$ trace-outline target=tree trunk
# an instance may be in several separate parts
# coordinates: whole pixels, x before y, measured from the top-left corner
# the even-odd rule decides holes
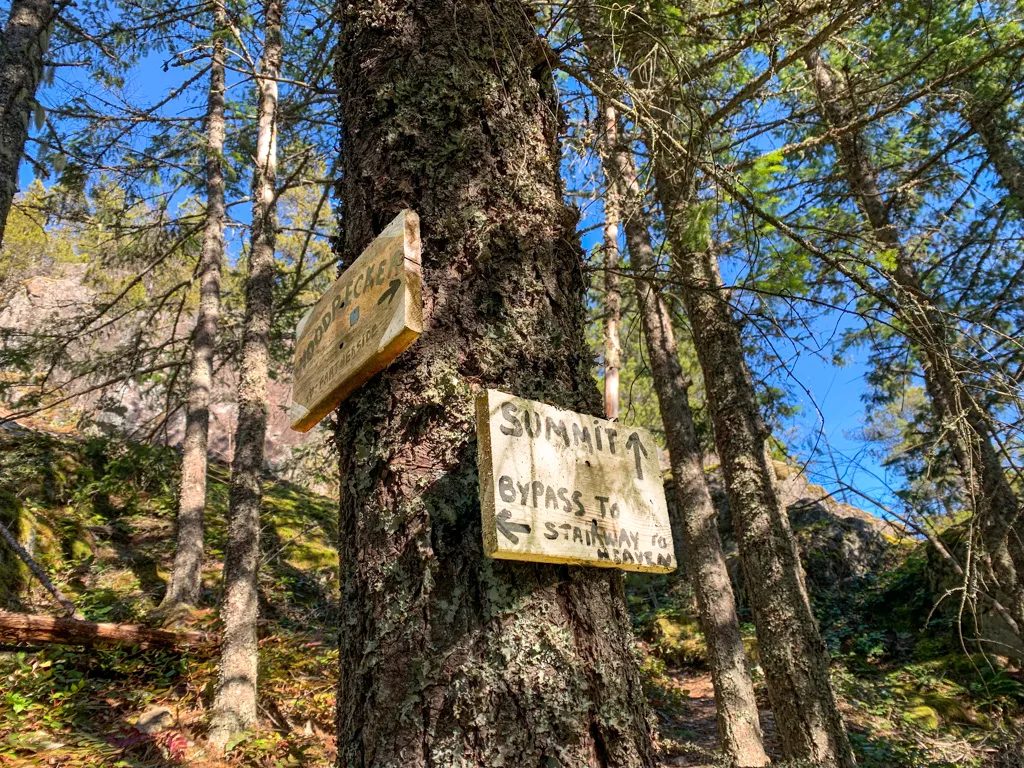
[[[609,181],[606,185],[604,200],[603,257],[604,279],[604,390],[605,416],[609,419],[617,419],[619,414],[621,351],[619,324],[621,317],[621,297],[619,269],[619,226],[621,199],[614,185]],[[609,105],[601,104],[600,111],[607,143],[609,137],[618,133],[616,109]],[[602,155],[602,162],[607,163],[607,159]]]
[[[9,16],[0,45],[0,245],[2,245],[7,220],[13,200],[18,190],[18,169],[28,136],[30,122],[36,106],[36,93],[43,74],[43,56],[47,45],[48,29],[55,15],[52,0],[12,0]]]
[[[487,559],[483,554],[476,452],[473,388],[486,385],[587,413],[601,413],[585,336],[584,279],[575,215],[561,200],[557,138],[559,116],[548,51],[521,5],[503,0],[380,0],[346,4],[337,80],[342,96],[343,153],[341,257],[349,263],[403,207],[418,211],[422,226],[424,333],[389,369],[359,389],[339,409],[337,435],[341,475],[340,532],[342,603],[338,705],[338,766],[590,766],[606,768],[653,766],[649,713],[637,670],[621,572]]]
[[[1018,207],[1024,206],[1024,164],[1010,145],[1008,138],[1012,129],[1005,122],[1002,105],[985,101],[979,101],[962,106],[962,110],[971,128],[978,137],[1003,186],[1014,200],[1014,205]]]
[[[710,249],[698,252],[686,249],[682,207],[665,203],[674,199],[666,173],[656,171],[659,193],[670,216],[669,235],[672,239],[675,271],[683,286],[682,292],[706,386],[707,398],[728,496],[770,698],[784,754],[789,759],[845,768],[856,764],[829,678],[829,657],[810,606],[796,544],[786,512],[781,503],[768,446],[769,433],[762,418],[750,373],[746,366],[740,334],[723,291],[716,261]]]
[[[606,138],[612,145],[607,152],[606,176],[610,174],[621,194],[625,231],[652,376],[658,400],[681,514],[688,569],[697,600],[715,690],[719,733],[731,766],[767,766],[753,685],[747,669],[747,660],[736,612],[735,600],[718,531],[718,516],[707,485],[701,452],[688,399],[688,382],[680,365],[671,317],[656,285],[656,262],[633,157],[628,147],[617,140],[616,132]]]
[[[694,238],[694,219],[700,215],[694,169],[682,158],[673,157],[671,147],[649,134],[657,196],[666,218],[666,233],[672,247],[673,263],[705,383],[708,410],[711,416],[757,634],[769,695],[784,755],[789,759],[845,768],[856,764],[830,681],[829,657],[811,609],[795,540],[779,493],[768,447],[769,433],[762,417],[753,381],[746,363],[741,335],[722,287],[716,259],[705,238],[699,244]],[[676,135],[675,99],[669,87],[657,87],[653,89],[660,134]],[[699,154],[699,138],[689,141]]]
[[[896,268],[885,271],[896,288],[896,303],[908,337],[922,363],[926,392],[959,468],[980,529],[985,578],[993,583],[1019,628],[1024,626],[1024,547],[1018,531],[1021,505],[1006,475],[993,440],[992,421],[963,384],[956,367],[948,325],[923,286],[911,254],[905,248],[877,182],[877,176],[862,136],[854,131],[837,138],[835,146],[850,192],[869,224],[881,250],[892,252]],[[828,67],[817,51],[804,58],[812,77],[822,116],[831,125],[843,125],[847,114]]]
[[[268,415],[268,350],[271,325],[277,225],[277,124],[278,84],[282,59],[282,25],[283,0],[266,0],[264,48],[257,80],[259,92],[258,131],[253,179],[253,204],[243,341],[239,365],[238,414],[229,498],[229,522],[221,617],[224,628],[217,688],[214,701],[210,740],[221,747],[230,735],[248,728],[256,719],[258,580],[260,514],[265,433]]]
[[[206,176],[207,184],[207,203],[202,252],[198,271],[200,278],[200,303],[193,340],[180,485],[175,561],[160,611],[170,617],[183,606],[195,606],[199,600],[203,557],[203,531],[206,496],[208,431],[213,372],[213,361],[219,316],[221,267],[224,246],[223,231],[225,216],[223,157],[225,133],[225,41],[222,33],[228,26],[223,0],[214,0],[214,18],[207,120]]]

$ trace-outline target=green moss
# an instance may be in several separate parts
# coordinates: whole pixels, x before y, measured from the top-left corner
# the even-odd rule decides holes
[[[9,492],[0,490],[0,519],[21,545],[44,567],[59,554],[59,542],[50,523]],[[29,583],[30,571],[17,554],[4,542],[0,542],[0,606],[5,606]]]
[[[975,719],[961,700],[953,693],[936,691],[926,693],[916,699],[912,700],[921,705],[930,707],[937,712],[943,721],[967,724],[972,723]]]
[[[70,545],[70,556],[73,562],[86,559],[94,555],[94,547],[91,541],[81,538],[76,538],[71,540]]]
[[[925,705],[919,705],[910,708],[904,712],[903,716],[906,721],[924,730],[931,731],[938,730],[940,723],[939,713],[932,707]]]
[[[679,664],[707,663],[707,646],[696,618],[684,615],[671,618],[664,616],[657,618],[654,623],[654,641],[656,652],[667,661]]]
[[[337,552],[333,548],[314,542],[301,542],[296,544],[288,550],[287,561],[296,567],[305,570],[318,570],[337,566],[338,560]]]

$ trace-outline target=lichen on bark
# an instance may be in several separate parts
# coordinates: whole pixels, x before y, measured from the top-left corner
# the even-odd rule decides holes
[[[421,217],[425,323],[422,337],[384,372],[349,398],[339,409],[337,439],[341,460],[341,556],[342,606],[338,717],[340,766],[652,766],[651,731],[618,572],[488,560],[482,553],[472,394],[483,385],[598,416],[602,412],[584,332],[584,279],[574,212],[562,203],[556,138],[560,118],[545,49],[521,5],[508,3],[387,0],[345,5],[338,83],[342,95],[343,155],[341,258],[350,263],[401,208],[413,208]]]

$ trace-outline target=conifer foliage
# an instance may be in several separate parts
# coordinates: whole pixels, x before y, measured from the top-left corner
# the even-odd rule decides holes
[[[789,762],[834,767],[938,764],[922,733],[963,727],[961,764],[1013,758],[1024,702],[1024,399],[1024,133],[1024,18],[1011,0],[806,1],[402,0],[202,0],[193,3],[9,0],[0,39],[0,440],[11,459],[0,458],[0,608],[32,612],[33,578],[57,596],[63,637],[156,637],[173,650],[175,631],[201,624],[209,691],[187,759],[218,759],[270,728],[301,762],[301,739],[323,739],[323,726],[292,720],[278,702],[279,662],[267,649],[288,632],[313,632],[338,658],[325,688],[336,717],[330,749],[338,766],[577,766],[651,768],[681,757],[679,715],[669,713],[681,620],[694,625],[716,702],[716,760],[740,768]],[[484,555],[475,397],[487,388],[652,430],[661,443],[680,573],[658,577],[569,564],[505,561]],[[287,429],[296,327],[325,291],[403,209],[419,217],[423,335],[348,397],[305,439]],[[101,632],[80,622],[105,618],[95,587],[114,552],[138,578],[138,605]],[[299,491],[287,525],[280,520],[285,481],[331,496],[337,528],[313,539]],[[0,633],[34,625],[33,642],[55,642],[56,617],[2,621]],[[872,731],[880,714],[922,742],[896,748]],[[50,665],[21,665],[7,703],[32,715],[20,684]],[[0,712],[0,760],[29,748]],[[299,630],[286,604],[306,605],[311,590],[319,607]],[[143,553],[152,536],[168,543],[158,557]]]

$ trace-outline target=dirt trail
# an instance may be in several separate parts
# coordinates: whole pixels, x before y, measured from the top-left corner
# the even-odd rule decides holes
[[[722,765],[716,717],[716,708],[713,687],[710,674],[704,671],[683,669],[674,672],[670,675],[678,687],[688,692],[685,710],[668,722],[662,717],[663,731],[671,734],[672,744],[663,760],[663,767],[708,768],[718,768]],[[773,715],[766,708],[760,708],[759,713],[769,755],[777,760],[778,756]]]

